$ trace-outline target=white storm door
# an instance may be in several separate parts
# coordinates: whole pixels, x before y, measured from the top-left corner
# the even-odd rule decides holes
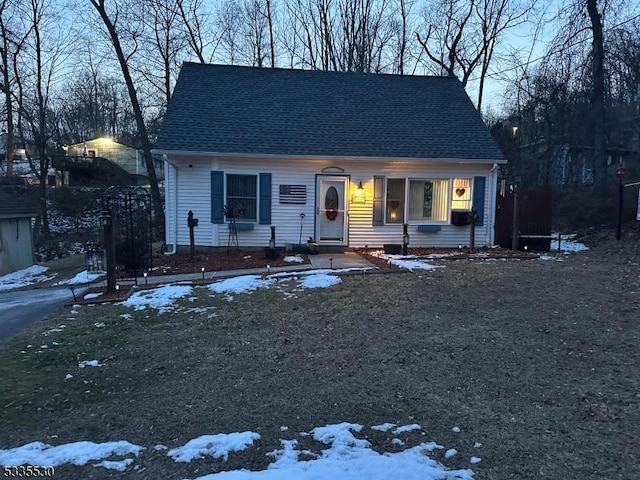
[[[326,245],[347,245],[347,224],[346,195],[348,183],[348,177],[318,176],[316,180],[316,200],[317,204],[315,229],[318,243]]]

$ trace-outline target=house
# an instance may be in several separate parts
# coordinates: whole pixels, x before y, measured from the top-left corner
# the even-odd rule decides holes
[[[476,245],[492,245],[498,164],[507,162],[458,80],[454,78],[384,75],[277,69],[184,63],[153,152],[165,156],[166,242],[171,249],[189,244],[188,211],[200,220],[195,230],[196,246],[228,246],[233,219],[241,246],[260,247],[268,245],[271,225],[276,227],[276,244],[297,244],[313,237],[320,247],[377,247],[390,243],[402,243],[403,225],[407,223],[411,246],[449,247],[469,244],[468,210],[477,211]]]
[[[128,183],[143,184],[148,183],[148,175],[143,153],[137,149],[117,142],[107,137],[101,137],[64,147],[66,154],[63,158],[54,158],[53,164],[57,171],[57,184],[70,184],[87,183],[86,174],[82,166],[93,165],[93,170],[103,176],[110,174],[114,181],[121,183],[125,182],[120,173],[125,173],[129,175]],[[154,159],[157,177],[161,180],[163,173],[162,159]],[[76,181],[72,178],[75,172],[77,177]]]
[[[28,187],[24,186],[22,179],[15,177],[0,177],[0,276],[19,270],[27,268],[34,264],[33,241],[32,237],[31,220],[36,214],[35,200]]]
[[[12,161],[12,170],[17,174],[26,173],[29,169],[27,157],[27,151],[25,147],[25,142],[19,137],[14,138],[14,149]],[[7,140],[8,134],[5,132],[0,133],[0,173],[3,174],[8,171],[8,161],[6,157]]]

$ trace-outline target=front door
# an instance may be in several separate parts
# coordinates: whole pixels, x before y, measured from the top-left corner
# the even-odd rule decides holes
[[[316,240],[321,245],[347,246],[347,224],[346,195],[348,188],[348,177],[338,176],[317,176],[316,185],[317,204],[315,229],[317,237]]]

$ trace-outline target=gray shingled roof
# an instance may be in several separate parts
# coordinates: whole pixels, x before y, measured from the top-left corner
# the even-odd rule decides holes
[[[36,211],[37,191],[32,187],[25,186],[21,179],[17,177],[0,177],[0,218],[18,218],[36,216]]]
[[[169,151],[253,154],[454,159],[485,160],[505,160],[502,154],[458,80],[450,77],[404,76],[262,68],[184,63],[154,149],[165,152]]]

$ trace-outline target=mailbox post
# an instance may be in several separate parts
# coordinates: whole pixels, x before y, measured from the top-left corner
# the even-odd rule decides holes
[[[188,213],[187,221],[189,230],[190,240],[190,254],[191,260],[195,260],[195,248],[194,233],[194,229],[198,224],[198,219],[193,217],[195,216],[191,210]]]

